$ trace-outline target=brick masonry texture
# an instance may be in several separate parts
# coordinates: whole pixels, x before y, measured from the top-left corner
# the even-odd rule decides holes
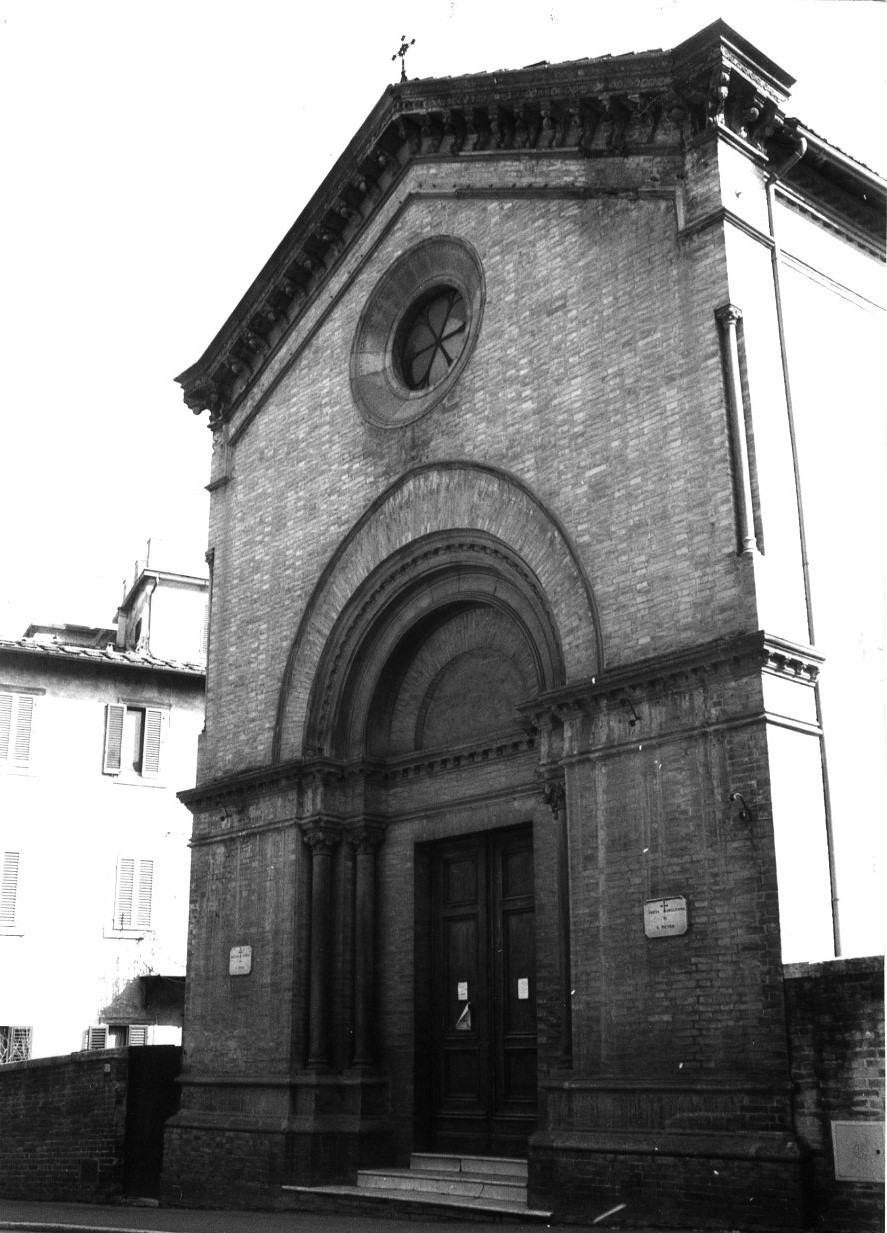
[[[54,1201],[106,1202],[122,1197],[129,1183],[156,1185],[159,1180],[161,1122],[175,1106],[177,1095],[173,1081],[180,1065],[179,1047],[158,1046],[139,1050],[123,1049],[86,1052],[63,1058],[41,1059],[0,1067],[0,1121],[4,1140],[0,1187],[3,1198]],[[143,1061],[151,1068],[147,1081],[154,1094],[138,1106],[136,1067]],[[150,1192],[143,1188],[134,1192],[143,1195]],[[133,1052],[142,1055],[132,1063]]]
[[[710,232],[684,247],[678,240],[674,202],[663,199],[560,201],[510,199],[507,168],[495,167],[502,199],[474,201],[415,198],[359,272],[316,336],[230,451],[230,483],[214,493],[211,534],[217,573],[211,693],[201,775],[218,775],[267,761],[283,669],[297,618],[334,550],[378,493],[415,465],[438,459],[481,459],[522,479],[566,528],[598,597],[608,665],[754,625],[754,602],[735,553],[732,498],[715,308],[729,298],[722,237]],[[349,385],[349,353],[360,310],[379,277],[401,251],[433,234],[459,234],[477,249],[486,273],[487,295],[481,338],[459,383],[432,415],[398,432],[369,426],[354,413]]]
[[[819,1222],[823,1229],[856,1233],[884,1228],[884,1182],[836,1181],[831,1136],[831,1121],[884,1123],[885,1105],[884,970],[881,958],[844,960],[818,964],[794,964],[786,968],[785,979],[796,1130],[809,1156]]]
[[[387,185],[253,372],[216,428],[210,534],[214,573],[207,721],[195,791],[191,922],[182,1109],[167,1127],[164,1192],[176,1203],[239,1194],[248,1203],[282,1182],[347,1180],[372,1157],[402,1164],[437,1136],[432,1073],[435,863],[445,841],[476,836],[474,851],[493,852],[490,833],[509,830],[534,849],[538,1129],[523,1121],[533,1198],[579,1219],[626,1200],[635,1220],[788,1229],[805,1221],[806,1143],[795,1131],[782,959],[783,919],[800,938],[814,917],[829,922],[828,876],[799,885],[791,857],[799,826],[824,831],[819,732],[813,690],[820,659],[809,647],[791,447],[767,226],[766,158],[718,126],[641,154],[598,150],[599,157],[496,151],[411,158],[405,138]],[[376,329],[395,263],[437,236],[471,248],[483,273],[483,317],[468,362],[431,410],[413,420],[402,388],[396,428],[365,418],[353,395],[352,348]],[[681,895],[688,902],[689,929],[675,936],[647,936],[645,904]],[[740,552],[738,457],[748,451],[755,551]],[[731,419],[723,362],[735,337],[741,401]],[[251,974],[228,974],[231,947],[251,946]],[[731,303],[743,310],[732,334],[715,315]],[[382,380],[368,343],[358,377]]]

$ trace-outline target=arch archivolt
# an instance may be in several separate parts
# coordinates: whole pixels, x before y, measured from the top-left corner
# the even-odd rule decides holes
[[[346,536],[318,580],[291,646],[278,700],[273,761],[277,762],[319,753],[357,757],[365,748],[367,717],[378,701],[379,680],[396,658],[395,651],[457,613],[480,608],[497,611],[509,630],[514,659],[534,693],[601,671],[602,643],[593,592],[565,530],[525,485],[503,471],[467,463],[443,463],[416,469],[381,494]],[[403,684],[388,680],[388,693]]]

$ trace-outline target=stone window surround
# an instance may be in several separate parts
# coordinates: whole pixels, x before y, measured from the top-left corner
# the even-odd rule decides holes
[[[351,352],[350,366],[351,392],[362,417],[377,427],[396,428],[412,423],[429,412],[449,393],[468,362],[479,334],[486,296],[485,281],[481,262],[474,248],[461,238],[445,235],[422,240],[402,254],[378,281],[361,312]],[[415,304],[436,287],[456,289],[462,296],[467,310],[467,334],[464,346],[446,376],[429,389],[411,390],[402,379],[396,348],[403,321]]]

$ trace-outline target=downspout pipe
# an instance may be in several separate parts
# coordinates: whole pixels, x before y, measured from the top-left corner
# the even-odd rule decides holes
[[[772,244],[771,255],[778,333],[785,391],[799,525],[799,535],[809,644],[815,645],[815,634],[809,562],[802,496],[801,480],[786,342],[780,276],[780,249],[776,235],[774,202],[775,187],[803,158],[807,150],[807,139],[797,132],[797,121],[788,121],[787,126],[793,130],[794,151],[765,181],[769,231]],[[825,820],[831,899],[834,950],[836,958],[841,956],[839,904],[834,849],[834,840],[827,757],[824,733],[820,688],[818,680],[813,688],[821,754]]]

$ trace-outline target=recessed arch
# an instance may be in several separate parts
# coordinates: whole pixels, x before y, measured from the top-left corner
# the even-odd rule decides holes
[[[329,717],[337,704],[332,696],[346,675],[355,689],[356,676],[327,670],[333,659],[354,655],[359,626],[351,616],[369,596],[378,592],[380,606],[390,588],[398,588],[409,572],[415,579],[416,620],[424,604],[430,612],[440,601],[440,590],[458,576],[463,596],[473,583],[481,587],[484,603],[495,603],[496,578],[516,578],[522,569],[550,628],[542,644],[557,643],[558,675],[564,683],[598,673],[604,665],[603,639],[592,585],[567,534],[557,518],[521,480],[497,468],[458,460],[425,465],[403,475],[373,501],[341,542],[318,579],[293,639],[279,690],[272,761],[283,762],[319,749],[330,736]],[[455,553],[467,554],[455,576],[451,567]],[[331,638],[336,628],[352,631],[348,638]],[[325,706],[319,700],[324,690],[333,694]],[[386,628],[384,622],[374,629],[374,639]],[[471,570],[483,560],[484,568]]]
[[[410,674],[427,690],[433,684],[434,642],[444,644],[436,672],[462,654],[476,655],[491,646],[487,626],[495,626],[515,653],[511,655],[524,689],[514,704],[537,692],[556,687],[564,680],[563,655],[555,619],[533,572],[502,542],[482,532],[447,533],[438,531],[413,542],[382,562],[350,598],[336,622],[320,660],[310,696],[306,720],[304,753],[350,758],[389,751],[391,729]],[[467,622],[472,631],[466,646],[459,643]],[[419,732],[422,720],[418,706],[413,731]]]

